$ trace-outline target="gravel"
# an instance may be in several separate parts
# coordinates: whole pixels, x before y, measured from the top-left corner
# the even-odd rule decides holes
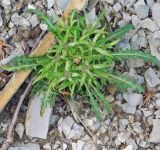
[[[160,97],[157,93],[149,100],[148,105],[144,105],[143,100],[143,95],[146,91],[143,93],[136,93],[136,91],[128,92],[122,92],[116,91],[116,94],[108,95],[112,104],[113,104],[114,114],[108,116],[102,107],[103,116],[101,121],[96,120],[90,109],[87,105],[81,106],[81,101],[77,100],[80,106],[80,116],[77,116],[82,119],[83,124],[75,121],[70,111],[69,107],[66,107],[62,100],[58,100],[53,113],[49,110],[49,116],[46,121],[43,120],[35,110],[38,108],[34,108],[32,113],[34,114],[36,119],[31,124],[34,128],[29,136],[27,127],[25,127],[26,133],[24,133],[23,121],[26,113],[22,112],[23,119],[19,117],[15,129],[15,140],[10,150],[32,150],[30,149],[38,150],[42,148],[46,150],[51,149],[63,150],[68,149],[78,150],[99,149],[106,150],[104,149],[116,150],[114,149],[130,150],[145,149],[149,150],[153,149],[158,150],[160,149],[160,138],[158,134],[160,129]],[[127,33],[123,40],[119,43],[118,48],[127,49],[139,49],[145,52],[150,53],[155,56],[160,60],[160,54],[159,50],[160,44],[160,1],[154,2],[154,0],[146,0],[147,4],[142,0],[103,0],[105,7],[107,22],[113,30],[128,23],[132,23],[136,28],[131,32]],[[8,55],[10,55],[1,61],[5,64],[18,55],[20,55],[28,53],[35,43],[41,32],[47,30],[47,26],[40,21],[39,20],[36,15],[24,13],[27,8],[38,9],[48,14],[52,19],[54,23],[57,19],[55,14],[61,14],[71,0],[54,0],[40,1],[34,0],[29,4],[23,3],[21,10],[13,10],[18,3],[18,1],[2,0],[0,3],[2,9],[0,9],[0,39],[3,39],[14,48]],[[120,63],[117,67],[143,86],[149,90],[159,91],[160,78],[160,74],[158,69],[140,59],[135,60],[130,59],[125,62]],[[5,115],[0,115],[0,132],[2,136],[0,139],[0,144],[4,141],[6,132],[10,119],[5,123]],[[97,18],[98,10],[100,10],[94,7],[98,0],[94,0],[87,11],[91,24]],[[40,134],[44,133],[46,139],[38,139],[45,137],[39,136],[31,136],[36,132]],[[85,128],[87,128],[96,138],[95,142],[90,135]],[[40,123],[37,119],[42,119]],[[46,128],[42,125],[47,124]],[[29,143],[29,145],[25,144],[23,143]]]
[[[149,87],[154,87],[158,85],[159,83],[160,85],[160,80],[157,76],[153,69],[152,68],[148,68],[150,69],[146,70],[144,75],[145,77],[145,79]]]
[[[67,139],[76,139],[80,138],[84,131],[84,128],[80,125],[76,123],[75,122],[72,118],[68,116],[68,117],[65,118],[59,126],[59,128],[58,126],[59,132],[63,132],[65,135]]]
[[[160,119],[155,119],[153,120],[153,124],[152,133],[151,131],[149,141],[152,142],[156,143],[160,143],[160,135],[158,134],[160,131]]]
[[[18,123],[16,126],[15,130],[18,135],[20,139],[22,139],[24,132],[25,129],[23,124],[22,123]]]
[[[138,1],[134,4],[134,8],[138,17],[140,18],[144,18],[148,16],[149,11],[149,7],[145,4],[144,0],[140,0]]]
[[[40,150],[40,146],[37,144],[29,143],[27,144],[26,144],[22,146],[15,147],[11,147],[7,150]]]
[[[146,29],[152,32],[157,31],[159,28],[155,21],[151,20],[153,19],[147,18],[144,20],[143,20],[142,24],[142,28],[145,29]]]
[[[155,21],[159,26],[160,28],[160,12],[159,14],[160,10],[160,3],[156,3],[152,6],[151,10],[152,8],[152,16]]]
[[[55,0],[47,0],[47,8],[50,9],[51,9],[55,2]]]
[[[0,27],[4,26],[3,25],[3,20],[1,14],[0,15]]]
[[[130,104],[126,103],[121,105],[123,106],[122,107],[123,111],[129,114],[135,114],[136,110],[136,106],[130,106]]]
[[[136,106],[140,104],[143,100],[143,96],[140,94],[130,92],[128,93],[123,94],[124,99],[127,101],[130,106]]]

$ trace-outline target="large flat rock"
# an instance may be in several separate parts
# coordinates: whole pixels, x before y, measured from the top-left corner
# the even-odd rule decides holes
[[[45,139],[47,138],[47,136],[49,128],[50,121],[50,117],[52,113],[52,108],[48,105],[44,112],[44,113],[41,117],[40,112],[41,104],[41,100],[43,96],[41,95],[39,96],[35,96],[30,100],[27,113],[26,114],[25,126],[26,130],[26,134],[31,137],[35,137]]]
[[[27,144],[21,146],[15,147],[11,147],[7,150],[40,150],[40,148],[39,144],[27,143],[29,144]]]

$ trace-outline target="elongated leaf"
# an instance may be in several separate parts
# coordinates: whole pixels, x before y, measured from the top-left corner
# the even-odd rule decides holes
[[[101,117],[100,109],[97,102],[94,98],[88,86],[85,84],[87,95],[88,93],[89,98],[89,102],[92,107],[92,108],[96,115],[99,120]]]
[[[138,59],[140,58],[146,61],[148,61],[154,64],[155,65],[160,66],[160,62],[155,58],[157,57],[150,55],[152,54],[141,52],[143,51],[137,50],[129,50],[125,51],[120,51],[116,53],[117,52],[111,53],[111,57],[112,55],[114,59],[126,59],[131,58]]]
[[[123,90],[121,91],[129,89],[133,89],[139,92],[143,92],[143,87],[142,89],[141,85],[137,84],[137,83],[130,79],[129,78],[129,77],[117,75],[117,76],[112,73],[105,72],[99,71],[95,71],[95,75],[99,76],[98,77],[107,79],[109,82],[114,83],[119,87],[119,90]]]
[[[125,33],[129,32],[130,30],[134,28],[135,27],[131,24],[127,24],[125,25],[119,29],[115,31],[108,36],[106,37],[106,41],[111,41],[115,39],[119,38],[125,35]]]
[[[22,56],[18,56],[20,57],[16,57],[10,61],[7,65],[1,67],[4,69],[10,71],[17,71],[31,69],[36,69],[37,66],[47,63],[50,60],[46,57],[34,57]]]
[[[110,115],[111,111],[111,108],[109,102],[106,98],[95,86],[91,85],[94,91],[93,91],[97,98],[98,99],[103,103],[105,108]]]
[[[55,29],[55,28],[51,19],[51,18],[46,15],[42,12],[38,10],[32,9],[28,9],[27,12],[29,13],[33,13],[37,15],[48,27],[48,30],[53,33],[54,33]]]

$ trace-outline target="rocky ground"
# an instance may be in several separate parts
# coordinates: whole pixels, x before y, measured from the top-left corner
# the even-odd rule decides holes
[[[14,139],[14,143],[10,146],[9,150],[67,150],[133,150],[160,150],[160,77],[160,73],[158,68],[149,64],[145,64],[141,59],[137,60],[129,59],[118,67],[124,73],[135,79],[146,88],[146,92],[143,94],[134,93],[132,90],[125,93],[119,93],[114,91],[112,87],[108,86],[109,92],[108,98],[113,105],[114,111],[112,115],[108,117],[104,113],[103,120],[99,123],[91,112],[90,108],[83,103],[81,98],[77,98],[76,102],[72,102],[69,106],[68,106],[63,99],[57,100],[56,106],[53,110],[47,108],[46,116],[52,116],[40,121],[36,120],[25,121],[25,117],[29,98],[27,97],[20,111],[15,129]],[[114,29],[122,26],[127,23],[132,23],[135,27],[135,29],[126,35],[124,40],[120,42],[117,48],[130,49],[134,50],[139,49],[143,51],[149,52],[160,60],[160,0],[100,0],[98,5],[94,5],[99,1],[95,0],[88,4],[88,8],[90,21],[97,17],[97,10],[104,8],[106,15],[106,20],[111,28]],[[56,5],[53,0],[48,0],[48,5],[46,0],[39,1],[37,0],[20,1],[14,0],[0,0],[0,48],[2,49],[0,52],[1,63],[6,64],[9,60],[18,55],[28,54],[35,44],[45,33],[47,28],[45,24],[41,23],[38,19],[36,15],[33,15],[24,13],[27,8],[37,8],[45,12],[55,20],[55,12],[59,14],[66,8],[67,4],[70,0],[57,0]],[[13,98],[13,99],[3,112],[0,115],[0,145],[5,140],[7,128],[10,123],[13,114],[20,94],[22,93],[23,86]],[[0,88],[2,89],[8,81],[11,75],[0,69]],[[74,108],[75,103],[80,111],[80,115],[77,116],[76,110]],[[33,109],[40,104],[35,102],[33,105]],[[36,119],[38,115],[34,111]],[[50,126],[48,133],[48,122]],[[39,123],[41,126],[34,126]],[[31,110],[27,113],[33,113]],[[32,130],[36,128],[38,130]]]

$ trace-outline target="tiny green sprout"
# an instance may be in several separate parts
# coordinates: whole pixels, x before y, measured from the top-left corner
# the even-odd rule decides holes
[[[62,19],[58,18],[57,22],[53,24],[51,19],[47,16],[41,12],[37,10],[30,9],[28,12],[37,14],[37,15],[48,27],[48,31],[52,33],[58,42],[50,48],[45,56],[40,57],[36,57],[24,56],[17,57],[11,61],[11,63],[3,67],[7,70],[12,71],[17,71],[27,69],[34,69],[36,74],[36,78],[34,84],[33,91],[43,93],[44,96],[42,102],[42,113],[47,105],[48,104],[54,104],[57,95],[65,91],[69,93],[69,96],[73,97],[76,93],[77,94],[85,93],[85,98],[91,106],[92,109],[98,118],[100,118],[102,113],[102,109],[107,110],[111,114],[111,108],[109,103],[101,87],[102,87],[108,83],[116,85],[119,91],[123,91],[128,89],[132,89],[139,92],[143,92],[143,89],[140,84],[137,83],[131,79],[127,76],[116,74],[115,63],[121,61],[125,59],[132,58],[136,59],[140,58],[159,66],[159,61],[153,56],[149,54],[143,52],[139,50],[123,50],[115,51],[114,47],[121,39],[126,33],[133,29],[133,25],[128,24],[117,30],[111,33],[106,32],[106,26],[101,28],[97,28],[97,23],[101,22],[96,20],[95,23],[88,25],[85,15],[81,16],[75,11],[73,11],[69,19],[64,22]],[[100,105],[102,106],[103,103],[103,108]]]

